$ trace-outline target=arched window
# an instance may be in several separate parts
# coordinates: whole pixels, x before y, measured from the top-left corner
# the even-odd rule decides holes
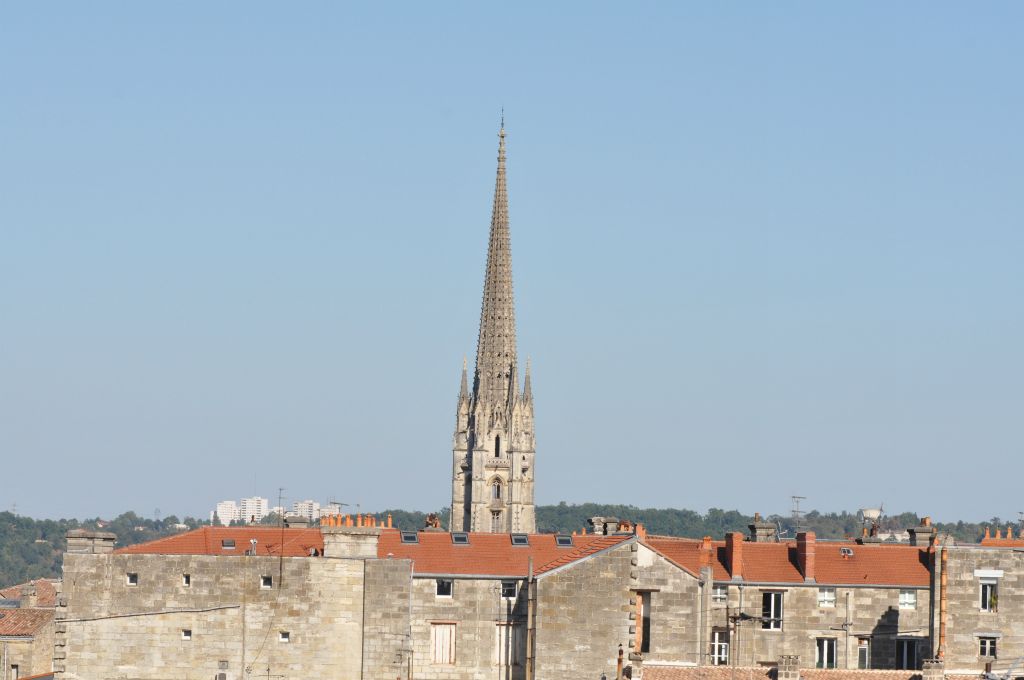
[[[501,449],[501,441],[500,436],[496,436],[495,438],[494,453],[494,457],[499,457]]]
[[[495,479],[492,484],[491,488],[493,500],[501,500],[502,494],[502,485],[500,480]]]

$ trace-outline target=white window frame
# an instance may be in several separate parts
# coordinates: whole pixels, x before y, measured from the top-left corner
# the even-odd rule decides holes
[[[762,630],[782,630],[783,626],[784,608],[784,591],[762,591]],[[768,615],[765,617],[765,597],[769,597]]]
[[[191,573],[182,573],[182,586],[187,588],[191,586]]]
[[[260,589],[273,589],[273,575],[261,575],[260,580]]]
[[[917,609],[917,591],[913,589],[901,589],[899,592],[899,598],[898,603],[899,609],[904,610]]]
[[[290,643],[291,641],[290,635],[290,631],[279,631],[279,636],[278,641],[281,643]]]
[[[857,641],[857,668],[861,670],[871,669],[871,638],[865,637],[860,637]],[[864,654],[863,667],[861,664],[861,654],[862,650]]]
[[[728,601],[728,585],[713,585],[712,592],[712,602],[719,603],[724,603]]]
[[[137,587],[139,582],[139,576],[137,572],[126,572],[126,585],[132,587]]]
[[[730,638],[729,631],[720,629],[712,631],[711,648],[710,654],[711,658],[711,664],[715,666],[724,665],[728,665],[729,661],[729,652]]]
[[[979,636],[979,656],[988,659],[997,659],[997,646],[998,638],[990,636]]]
[[[815,668],[824,669],[833,669],[837,668],[837,652],[838,648],[837,639],[833,637],[818,637],[815,641]]]
[[[517,580],[506,579],[500,582],[501,594],[502,599],[513,600],[517,598],[519,585]],[[511,588],[512,594],[510,595],[506,594],[506,585],[511,584]]]
[[[184,641],[191,641],[193,634],[192,629],[181,629],[181,639]]]
[[[836,589],[833,587],[822,587],[818,589],[818,598],[817,600],[819,608],[834,608],[836,605]]]
[[[453,622],[430,622],[431,663],[437,665],[455,665],[457,658],[457,624]]]
[[[985,612],[993,613],[998,611],[998,578],[981,578],[979,586],[979,605],[980,611]]]

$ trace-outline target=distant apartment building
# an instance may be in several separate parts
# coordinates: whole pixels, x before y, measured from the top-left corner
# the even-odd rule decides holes
[[[312,522],[320,519],[321,507],[318,502],[311,500],[305,500],[293,503],[292,508],[292,514],[299,515],[305,517]]]
[[[284,508],[270,508],[268,499],[261,497],[242,498],[239,502],[228,500],[218,502],[215,509],[210,515],[211,522],[219,521],[220,524],[226,526],[236,521],[253,522],[259,522],[269,514],[276,512],[281,515]]]

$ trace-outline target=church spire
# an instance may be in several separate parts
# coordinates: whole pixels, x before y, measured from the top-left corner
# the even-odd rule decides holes
[[[505,132],[503,122],[499,135],[497,169],[481,313],[474,381],[474,398],[495,404],[504,403],[508,397],[512,375],[516,362],[516,345],[508,203],[505,160]]]
[[[523,401],[532,401],[531,371],[531,359],[528,355],[524,380],[523,397]]]

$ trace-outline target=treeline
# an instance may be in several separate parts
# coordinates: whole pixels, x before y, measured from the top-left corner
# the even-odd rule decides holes
[[[85,520],[36,520],[0,511],[0,588],[37,578],[51,578],[60,576],[66,531],[75,528],[98,529],[115,533],[118,546],[132,545],[200,526],[209,522],[189,517],[180,520],[174,516],[158,519],[146,519],[129,511],[108,522],[97,518]],[[640,508],[632,505],[570,504],[562,503],[537,507],[538,532],[571,532],[589,528],[587,520],[595,516],[616,517],[642,523],[650,534],[698,538],[708,535],[720,540],[729,531],[745,531],[754,518],[736,511],[713,508],[702,514],[691,510],[666,508]],[[798,529],[813,530],[821,539],[837,539],[859,536],[864,525],[856,513],[821,513],[810,510],[797,525],[792,517],[773,515],[763,518],[777,525],[783,537],[793,537]],[[984,522],[936,523],[937,530],[961,542],[978,542],[987,528],[1004,530],[1009,523],[996,517]],[[390,508],[375,515],[382,520],[391,514],[394,527],[410,530],[422,528],[428,513]],[[899,532],[919,524],[921,518],[912,512],[881,518],[880,527],[883,532]],[[438,510],[442,527],[449,527],[449,508]],[[264,524],[276,524],[279,518],[271,516],[264,519]]]
[[[133,512],[127,512],[109,521],[96,518],[84,520],[67,519],[53,520],[39,520],[15,515],[10,512],[0,512],[0,587],[6,587],[38,578],[59,578],[64,553],[66,548],[66,532],[71,529],[85,528],[112,532],[117,536],[117,546],[125,546],[151,540],[189,528],[199,527],[203,522],[190,517],[180,520],[173,515],[159,520],[141,518]]]

